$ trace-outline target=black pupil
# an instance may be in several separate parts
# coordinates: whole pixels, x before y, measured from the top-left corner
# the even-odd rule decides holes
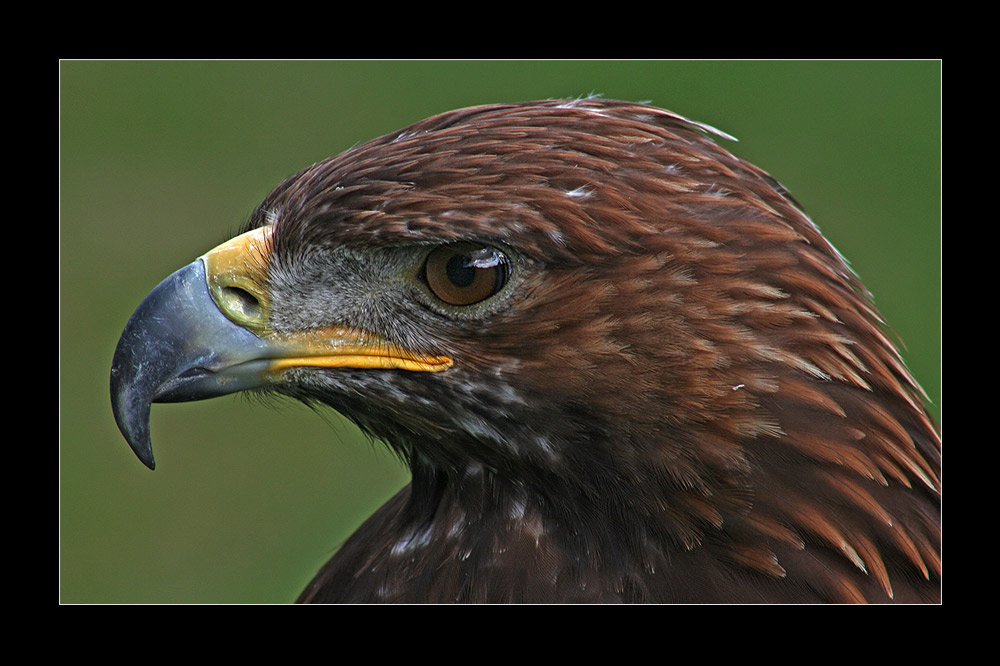
[[[446,273],[449,281],[454,285],[458,287],[466,287],[473,283],[475,278],[476,268],[467,255],[456,255],[447,262],[446,269]]]

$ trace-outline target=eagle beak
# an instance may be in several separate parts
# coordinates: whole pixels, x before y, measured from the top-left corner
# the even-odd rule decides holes
[[[127,323],[116,348],[111,369],[111,393],[113,413],[123,435],[140,460],[151,469],[155,468],[149,426],[151,403],[200,400],[279,383],[285,370],[299,366],[386,369],[438,372],[452,366],[452,358],[428,356],[406,351],[366,333],[340,326],[279,334],[269,329],[266,277],[272,227],[262,227],[228,241],[166,278],[143,301]]]

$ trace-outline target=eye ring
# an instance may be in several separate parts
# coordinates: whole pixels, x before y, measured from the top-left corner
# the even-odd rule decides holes
[[[510,261],[504,253],[494,247],[469,243],[454,243],[437,247],[428,254],[423,267],[423,277],[431,292],[444,303],[454,306],[468,306],[484,301],[499,292],[508,281],[510,274]]]

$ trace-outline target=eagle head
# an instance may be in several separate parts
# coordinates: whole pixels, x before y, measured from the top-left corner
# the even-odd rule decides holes
[[[587,99],[484,106],[444,113],[317,163],[284,180],[257,208],[241,234],[168,277],[142,303],[124,330],[112,363],[112,405],[121,430],[141,461],[154,467],[148,422],[151,402],[198,400],[241,391],[268,392],[332,407],[400,454],[413,480],[350,537],[302,595],[303,601],[592,601],[659,602],[934,601],[939,593],[940,437],[861,282],[787,191],[766,173],[721,148],[716,130],[646,104]]]

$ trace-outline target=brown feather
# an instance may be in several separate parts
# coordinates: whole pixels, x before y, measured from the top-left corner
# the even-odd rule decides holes
[[[514,293],[497,305],[466,313],[387,304],[385,317],[369,314],[371,326],[423,352],[448,355],[455,366],[435,376],[299,373],[289,395],[334,406],[394,448],[413,469],[413,483],[366,522],[303,593],[302,601],[831,601],[835,602],[936,601],[940,593],[940,438],[919,389],[887,335],[866,289],[793,198],[769,175],[718,146],[710,128],[646,105],[588,99],[477,107],[436,116],[309,167],[280,185],[263,203],[249,226],[275,223],[270,283],[290,302],[316,290],[324,274],[303,268],[348,250],[360,255],[465,241],[505,248],[516,258]],[[292,306],[274,315],[277,327],[301,323]]]

